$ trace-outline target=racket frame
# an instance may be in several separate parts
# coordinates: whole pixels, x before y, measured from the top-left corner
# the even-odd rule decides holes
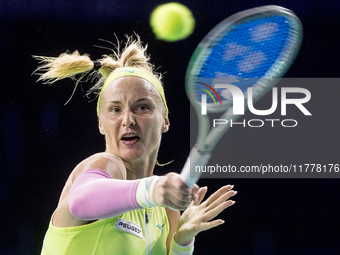
[[[242,24],[255,19],[259,16],[285,16],[290,20],[292,25],[291,36],[295,40],[288,40],[289,45],[284,48],[286,48],[267,72],[264,77],[259,79],[253,86],[253,103],[255,103],[269,91],[279,80],[286,72],[294,61],[302,43],[302,25],[298,17],[291,11],[283,7],[272,5],[267,6],[263,6],[243,11],[235,14],[227,18],[214,27],[203,39],[196,48],[189,62],[186,74],[186,92],[188,97],[198,116],[198,134],[196,144],[197,150],[202,154],[210,154],[213,149],[224,134],[230,127],[230,125],[220,125],[211,129],[208,116],[201,114],[201,103],[197,99],[192,89],[197,81],[197,77],[200,72],[202,66],[212,51],[209,46],[218,38],[221,33],[225,34],[227,31],[231,31],[235,25]],[[241,115],[233,115],[233,111],[232,102],[223,101],[223,106],[207,103],[207,112],[210,113],[224,112],[220,118],[230,121],[236,121]],[[245,102],[244,106],[245,112],[248,107],[245,92],[244,94]]]

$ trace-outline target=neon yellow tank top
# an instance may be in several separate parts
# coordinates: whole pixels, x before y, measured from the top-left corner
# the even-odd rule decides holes
[[[151,254],[158,255],[167,254],[166,241],[169,231],[169,223],[165,209],[161,207],[155,207],[130,211],[119,216],[112,218],[101,220],[85,225],[73,227],[62,228],[54,227],[51,220],[49,227],[46,233],[41,255],[75,255],[79,254],[84,255],[128,255]]]

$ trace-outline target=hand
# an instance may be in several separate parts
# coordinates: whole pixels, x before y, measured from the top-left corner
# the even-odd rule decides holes
[[[235,203],[236,202],[228,199],[233,196],[238,192],[231,190],[233,187],[232,185],[228,185],[222,187],[208,198],[205,202],[201,203],[207,191],[207,187],[200,188],[198,192],[198,203],[192,202],[188,208],[184,211],[179,220],[175,237],[176,242],[182,245],[187,245],[191,243],[193,239],[199,232],[211,229],[220,225],[224,223],[224,221],[220,219],[209,221],[211,220],[221,213],[221,212]]]
[[[153,197],[157,205],[164,207],[168,207],[172,209],[185,210],[190,204],[193,200],[197,201],[197,196],[198,186],[196,185],[191,189],[183,182],[180,175],[176,173],[168,173],[168,174],[160,178],[155,185]]]

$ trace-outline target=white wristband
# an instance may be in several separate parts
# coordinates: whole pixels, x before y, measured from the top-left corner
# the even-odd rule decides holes
[[[170,250],[169,255],[189,255],[193,254],[194,249],[194,245],[195,237],[193,240],[189,245],[184,246],[177,243],[174,238],[174,234],[170,245]]]
[[[138,204],[141,208],[156,207],[157,205],[154,200],[153,196],[155,184],[156,184],[160,177],[158,176],[152,176],[145,178],[141,179],[138,185],[136,192],[136,200]]]

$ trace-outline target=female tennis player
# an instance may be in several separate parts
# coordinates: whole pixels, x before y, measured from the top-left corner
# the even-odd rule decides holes
[[[168,131],[170,124],[168,116],[168,109],[159,75],[155,73],[145,49],[137,35],[136,41],[129,38],[121,55],[118,50],[111,55],[105,55],[98,61],[92,61],[88,55],[81,55],[77,52],[61,54],[58,58],[36,57],[42,64],[37,70],[42,80],[52,83],[63,78],[95,73],[102,76],[90,91],[98,93],[97,112],[100,133],[105,136],[106,151],[93,155],[79,163],[71,173],[62,191],[58,205],[52,216],[44,241],[42,255],[63,254],[103,254],[134,254],[182,254],[193,254],[195,236],[200,232],[224,224],[223,220],[214,218],[225,209],[234,204],[230,198],[237,193],[232,190],[233,186],[229,185],[222,187],[202,203],[208,187],[200,188],[196,185],[190,190],[177,173],[169,173],[164,176],[153,176],[154,167],[157,162],[157,155],[163,133]],[[179,210],[184,211],[181,216]]]

